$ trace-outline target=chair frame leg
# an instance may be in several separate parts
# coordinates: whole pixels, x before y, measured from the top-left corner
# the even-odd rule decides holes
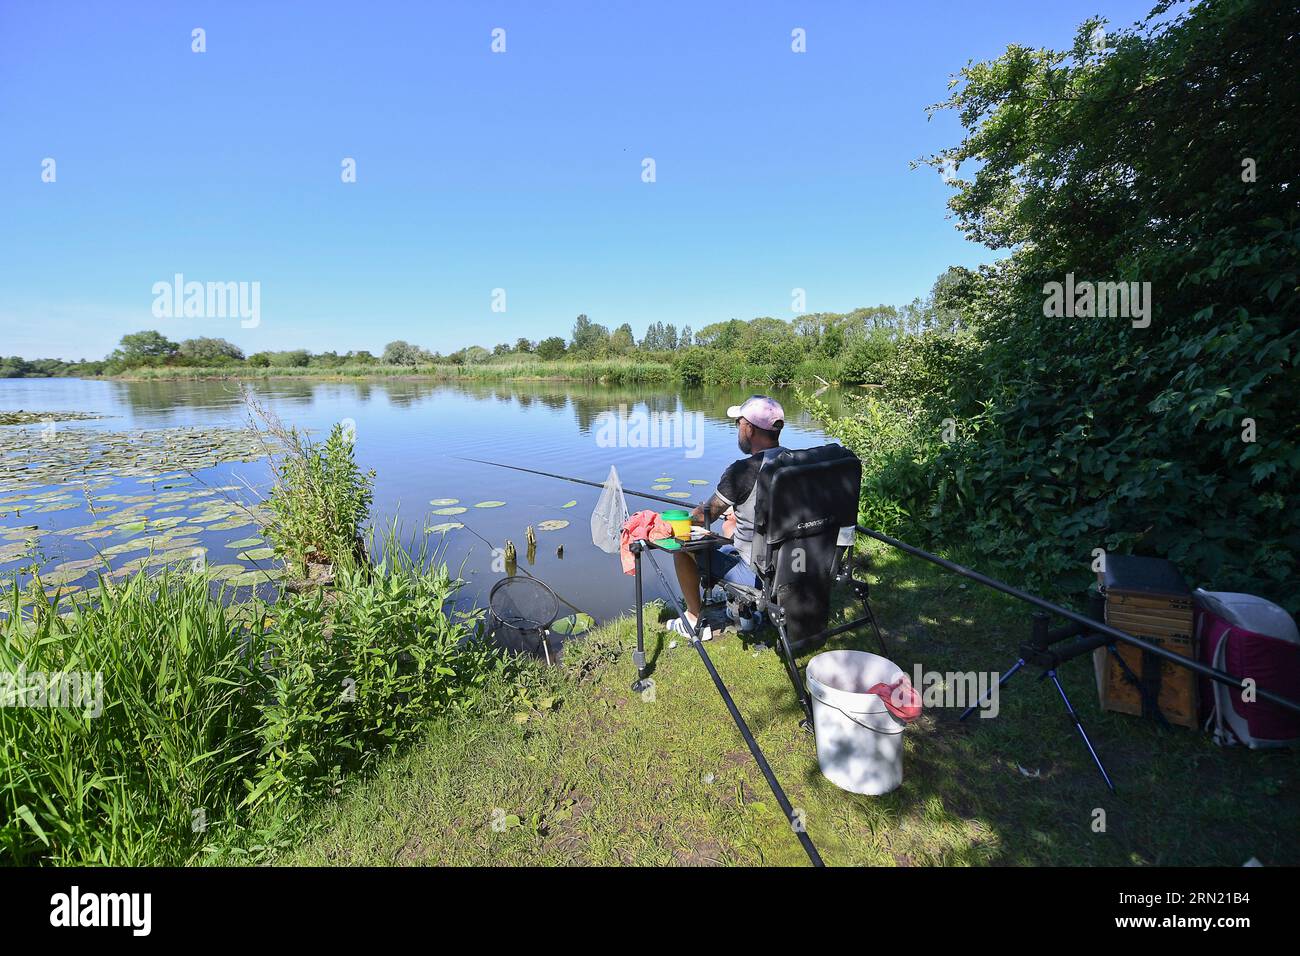
[[[811,701],[787,636],[784,620],[776,622],[779,642],[780,655],[795,692],[801,708],[805,716],[800,722],[801,726],[810,731],[813,726],[813,714]]]

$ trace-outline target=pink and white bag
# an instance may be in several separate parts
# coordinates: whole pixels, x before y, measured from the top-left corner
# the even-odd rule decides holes
[[[1292,699],[1300,699],[1300,638],[1294,618],[1281,607],[1258,596],[1231,592],[1212,592],[1197,588],[1195,592],[1195,627],[1202,663],[1254,681],[1256,686]],[[1266,702],[1243,700],[1243,690],[1202,678],[1200,699],[1209,710],[1206,728],[1213,726],[1215,742],[1225,746],[1240,742],[1251,748],[1282,747],[1300,744],[1300,715]]]

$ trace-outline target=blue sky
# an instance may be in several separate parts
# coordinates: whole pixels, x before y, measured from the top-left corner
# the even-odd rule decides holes
[[[791,289],[805,288],[808,311],[837,311],[922,296],[945,266],[990,261],[992,252],[963,240],[946,213],[947,188],[935,171],[907,163],[959,140],[957,118],[945,112],[928,122],[923,108],[946,97],[948,77],[968,61],[993,58],[1010,43],[1064,47],[1090,14],[1126,26],[1149,10],[1149,0],[880,3],[603,3],[179,2],[83,3],[7,0],[0,6],[0,354],[98,359],[126,332],[155,327],[171,338],[223,336],[245,349],[371,349],[400,337],[440,351],[568,332],[580,311],[611,328],[628,321],[639,338],[654,320],[694,326],[763,314],[791,319]],[[177,273],[189,280],[261,283],[260,325],[244,329],[237,318],[154,318],[152,286]],[[357,183],[340,182],[343,158],[356,159]],[[806,30],[807,53],[791,52],[791,30]],[[492,29],[505,29],[506,53],[491,53]],[[194,27],[206,30],[206,53],[190,50]],[[644,157],[656,161],[656,183],[641,181]],[[46,157],[56,160],[56,182],[40,181]],[[497,288],[505,290],[506,312],[491,310]]]

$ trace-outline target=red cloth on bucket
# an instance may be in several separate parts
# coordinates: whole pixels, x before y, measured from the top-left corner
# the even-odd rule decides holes
[[[868,689],[868,693],[876,694],[881,697],[887,708],[897,719],[910,722],[920,716],[922,711],[922,697],[905,675],[900,675],[892,684],[878,683]]]
[[[656,511],[644,510],[630,516],[622,527],[620,539],[620,556],[623,572],[631,576],[635,570],[635,562],[629,546],[633,540],[658,540],[672,537],[672,529]]]

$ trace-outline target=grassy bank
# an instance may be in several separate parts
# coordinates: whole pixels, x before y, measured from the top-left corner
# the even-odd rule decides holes
[[[420,545],[401,547],[394,530],[378,546],[359,537],[368,520],[373,475],[355,464],[350,436],[338,425],[324,442],[312,442],[254,405],[277,449],[264,531],[272,545],[261,558],[276,558],[293,572],[294,584],[271,603],[237,596],[185,548],[154,575],[146,566],[120,584],[101,576],[94,589],[47,596],[39,574],[24,589],[10,581],[0,597],[0,864],[175,865],[257,842],[257,834],[279,831],[385,754],[412,742],[430,718],[473,712],[485,687],[513,671],[513,665],[478,640],[471,622],[448,615],[460,583]]]
[[[563,671],[537,677],[545,684],[522,695],[514,688],[498,694],[481,717],[436,722],[422,740],[324,808],[299,846],[276,856],[279,863],[349,865],[408,864],[783,864],[807,862],[691,647],[671,648],[657,629],[649,643],[657,688],[654,703],[630,692],[632,623],[624,618],[571,647]],[[1000,716],[959,725],[955,709],[932,709],[907,732],[904,786],[886,797],[855,796],[836,789],[817,772],[813,740],[798,729],[796,705],[777,657],[728,635],[707,648],[826,861],[832,865],[1239,865],[1254,855],[1266,864],[1300,863],[1291,835],[1300,827],[1300,770],[1293,755],[1216,748],[1205,735],[1097,711],[1090,663],[1077,660],[1062,671],[1063,680],[1120,791],[1107,792],[1051,687],[1019,676],[1002,697]],[[1024,607],[901,555],[875,553],[876,605],[895,661],[939,671],[1006,668],[1029,625]],[[874,649],[868,641],[839,639],[829,646]],[[1099,809],[1105,812],[1105,832],[1096,830]]]
[[[805,383],[813,385],[839,380],[843,371],[839,361],[809,359],[780,368],[746,361],[742,356],[724,353],[709,354],[700,350],[675,361],[640,359],[610,359],[535,361],[491,361],[475,364],[437,364],[391,365],[365,364],[330,366],[324,365],[256,367],[241,363],[217,366],[166,365],[133,367],[110,377],[134,381],[160,381],[198,379],[220,379],[255,380],[287,377],[331,380],[364,379],[382,380],[413,378],[446,381],[566,381],[608,384],[690,386],[706,385],[759,386]]]
[[[11,698],[0,709],[0,864],[174,865],[193,861],[231,843],[247,844],[249,829],[280,826],[373,765],[379,756],[412,740],[431,716],[473,711],[481,688],[508,665],[446,616],[443,609],[457,588],[444,569],[426,570],[399,552],[388,552],[372,571],[344,571],[330,595],[284,596],[273,606],[252,601],[232,605],[205,574],[174,568],[80,596],[74,610],[63,604],[23,619],[13,590],[0,627],[0,673],[13,676],[0,691]],[[98,693],[71,697],[55,707],[50,676],[88,675],[79,686],[98,687]]]

